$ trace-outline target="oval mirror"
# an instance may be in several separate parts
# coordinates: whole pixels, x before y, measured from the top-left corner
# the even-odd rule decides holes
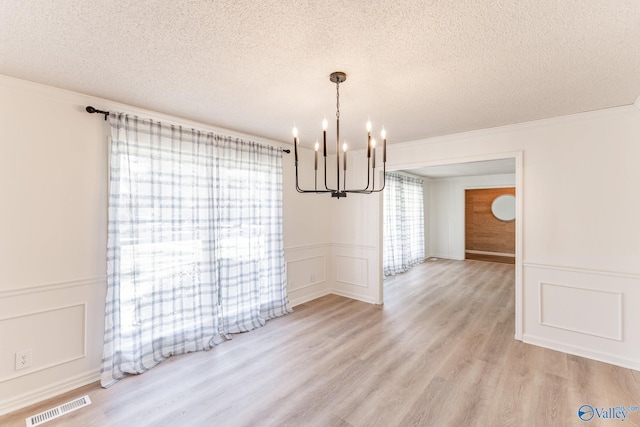
[[[493,201],[491,207],[492,214],[498,219],[502,221],[510,221],[514,220],[516,215],[516,211],[515,196],[506,194],[496,197]]]

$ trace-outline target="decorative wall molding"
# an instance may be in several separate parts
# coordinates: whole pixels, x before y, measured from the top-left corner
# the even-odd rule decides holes
[[[368,245],[360,245],[348,244],[338,243],[334,243],[330,245],[335,248],[357,249],[360,250],[376,250],[378,249],[374,246]]]
[[[293,292],[302,290],[308,288],[322,284],[326,282],[327,281],[323,280],[321,281],[317,281],[311,282],[307,284],[299,286],[297,286],[288,290],[289,292]]]
[[[622,293],[606,291],[583,287],[562,285],[547,283],[539,283],[539,324],[545,326],[622,342],[623,338],[623,316]],[[584,325],[588,323],[588,318],[593,316],[595,312],[608,313],[612,318],[615,312],[615,319],[601,319],[597,322],[602,331],[588,330],[583,327],[570,325],[575,322]],[[547,313],[545,301],[549,301],[545,296],[545,288],[550,293],[556,292],[554,300],[563,300],[563,309],[561,313]],[[577,312],[576,307],[570,304],[579,300],[579,309],[582,313]],[[605,334],[607,320],[609,321],[611,330]],[[567,310],[572,312],[571,317],[566,314]],[[547,319],[555,315],[555,320]],[[558,319],[559,315],[566,319]]]
[[[529,268],[543,269],[586,274],[625,278],[629,279],[640,280],[640,274],[634,273],[620,272],[601,270],[595,270],[572,266],[568,266],[545,264],[529,262],[526,261],[522,263],[524,267]]]
[[[369,288],[368,282],[368,278],[369,262],[368,258],[366,258],[348,255],[335,255],[335,272],[336,282],[343,283],[350,285],[366,288]],[[356,281],[344,276],[346,274],[344,270],[341,266],[339,260],[344,259],[358,260],[356,261],[352,261],[351,264],[353,266],[360,260],[360,267],[364,273],[363,283],[359,283]]]
[[[4,377],[0,378],[0,383],[7,381],[26,375],[28,375],[55,367],[66,363],[85,358],[87,354],[87,302],[76,304],[66,306],[49,308],[37,311],[30,312],[8,317],[1,318],[0,323],[22,318],[63,311],[81,307],[82,325],[82,335],[80,338],[82,341],[82,351],[78,354],[72,354],[67,357],[44,364],[18,371],[15,371]]]
[[[297,291],[318,285],[326,282],[327,273],[328,269],[326,260],[327,256],[323,254],[304,257],[300,257],[295,259],[286,261],[287,280],[289,292]],[[301,267],[297,269],[291,267],[297,264]],[[300,272],[302,267],[303,273]]]
[[[635,274],[623,273],[556,265],[547,265],[528,262],[524,264],[525,292],[529,309],[525,313],[525,322],[526,342],[632,369],[640,368],[640,339],[634,331],[640,317],[637,310],[633,310],[640,300],[640,278]]]
[[[306,250],[321,249],[325,249],[330,247],[332,245],[329,243],[322,243],[318,244],[306,245],[293,246],[289,246],[284,248],[285,254],[286,252],[299,251]]]
[[[319,258],[326,260],[326,256],[327,255],[321,254],[323,255],[315,255],[293,259],[285,261],[285,264],[289,265],[290,264],[306,261],[314,259]],[[325,268],[326,266],[326,262],[325,260]]]
[[[99,276],[97,277],[80,279],[62,282],[58,282],[46,284],[28,286],[21,288],[17,288],[0,291],[0,299],[4,298],[8,298],[26,295],[59,290],[69,288],[83,286],[93,286],[99,284],[106,284],[106,276]]]

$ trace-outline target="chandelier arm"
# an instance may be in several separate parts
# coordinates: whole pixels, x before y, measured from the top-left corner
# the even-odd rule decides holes
[[[362,189],[358,189],[346,190],[344,190],[348,192],[359,193],[366,193],[370,192],[369,188],[371,185],[371,173],[370,175],[371,169],[371,165],[370,158],[368,158],[367,161],[367,185],[366,187]],[[345,172],[345,176],[346,178],[346,174]]]
[[[354,190],[344,190],[345,193],[366,194],[370,194],[380,192],[384,190],[386,186],[386,162],[383,162],[383,177],[382,186],[376,190],[374,186],[372,189]]]
[[[372,169],[372,184],[371,191],[374,191],[375,189],[375,163],[374,161],[374,165]],[[375,156],[375,153],[374,154]]]
[[[309,190],[303,189],[299,186],[298,172],[298,168],[297,161],[295,167],[296,188],[297,192],[302,193],[332,193],[336,190],[326,189],[328,190],[318,190],[317,187],[313,190]]]
[[[328,157],[324,156],[324,162],[323,160],[324,166],[324,181],[325,189],[328,190],[332,190],[328,187],[327,182],[327,158]]]
[[[378,192],[383,191],[386,185],[386,158],[384,162],[383,160],[383,180],[381,188],[376,191]]]
[[[364,190],[365,191],[369,189],[370,179],[370,160],[368,157],[367,162],[367,185]]]

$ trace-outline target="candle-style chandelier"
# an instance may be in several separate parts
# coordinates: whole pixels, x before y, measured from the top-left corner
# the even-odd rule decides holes
[[[382,191],[385,186],[386,158],[386,132],[384,127],[381,132],[382,146],[382,160],[383,176],[380,188],[375,189],[376,153],[376,140],[370,136],[372,126],[369,120],[366,125],[367,135],[367,186],[360,189],[346,189],[347,156],[347,142],[342,143],[342,176],[341,178],[340,151],[340,110],[339,87],[346,79],[346,74],[342,72],[333,72],[330,76],[330,81],[336,83],[336,188],[330,188],[327,182],[327,131],[328,123],[326,119],[323,120],[323,152],[324,174],[324,188],[318,188],[318,161],[319,141],[315,145],[314,173],[315,189],[309,190],[300,188],[298,180],[298,129],[293,127],[295,160],[296,188],[299,193],[330,193],[333,198],[347,197],[347,193],[369,194]]]

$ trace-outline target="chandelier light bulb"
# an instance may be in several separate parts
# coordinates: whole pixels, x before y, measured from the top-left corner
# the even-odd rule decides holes
[[[315,151],[317,152],[319,149],[319,143],[320,142],[316,141],[315,146]]]
[[[292,133],[295,139],[296,138],[298,137],[298,131],[297,127],[294,127],[292,131]]]
[[[345,141],[343,144],[343,152],[346,152],[347,150],[347,145]]]
[[[385,131],[384,126],[381,132],[381,139],[384,139],[382,140],[386,139],[386,129]]]
[[[371,147],[374,148],[375,148],[376,144],[376,140],[372,138],[371,141]]]
[[[366,126],[367,133],[368,132],[370,132],[372,128],[372,125],[370,121],[367,121]]]
[[[325,118],[322,123],[322,127],[323,131],[326,131],[328,127],[328,122],[326,118]]]

